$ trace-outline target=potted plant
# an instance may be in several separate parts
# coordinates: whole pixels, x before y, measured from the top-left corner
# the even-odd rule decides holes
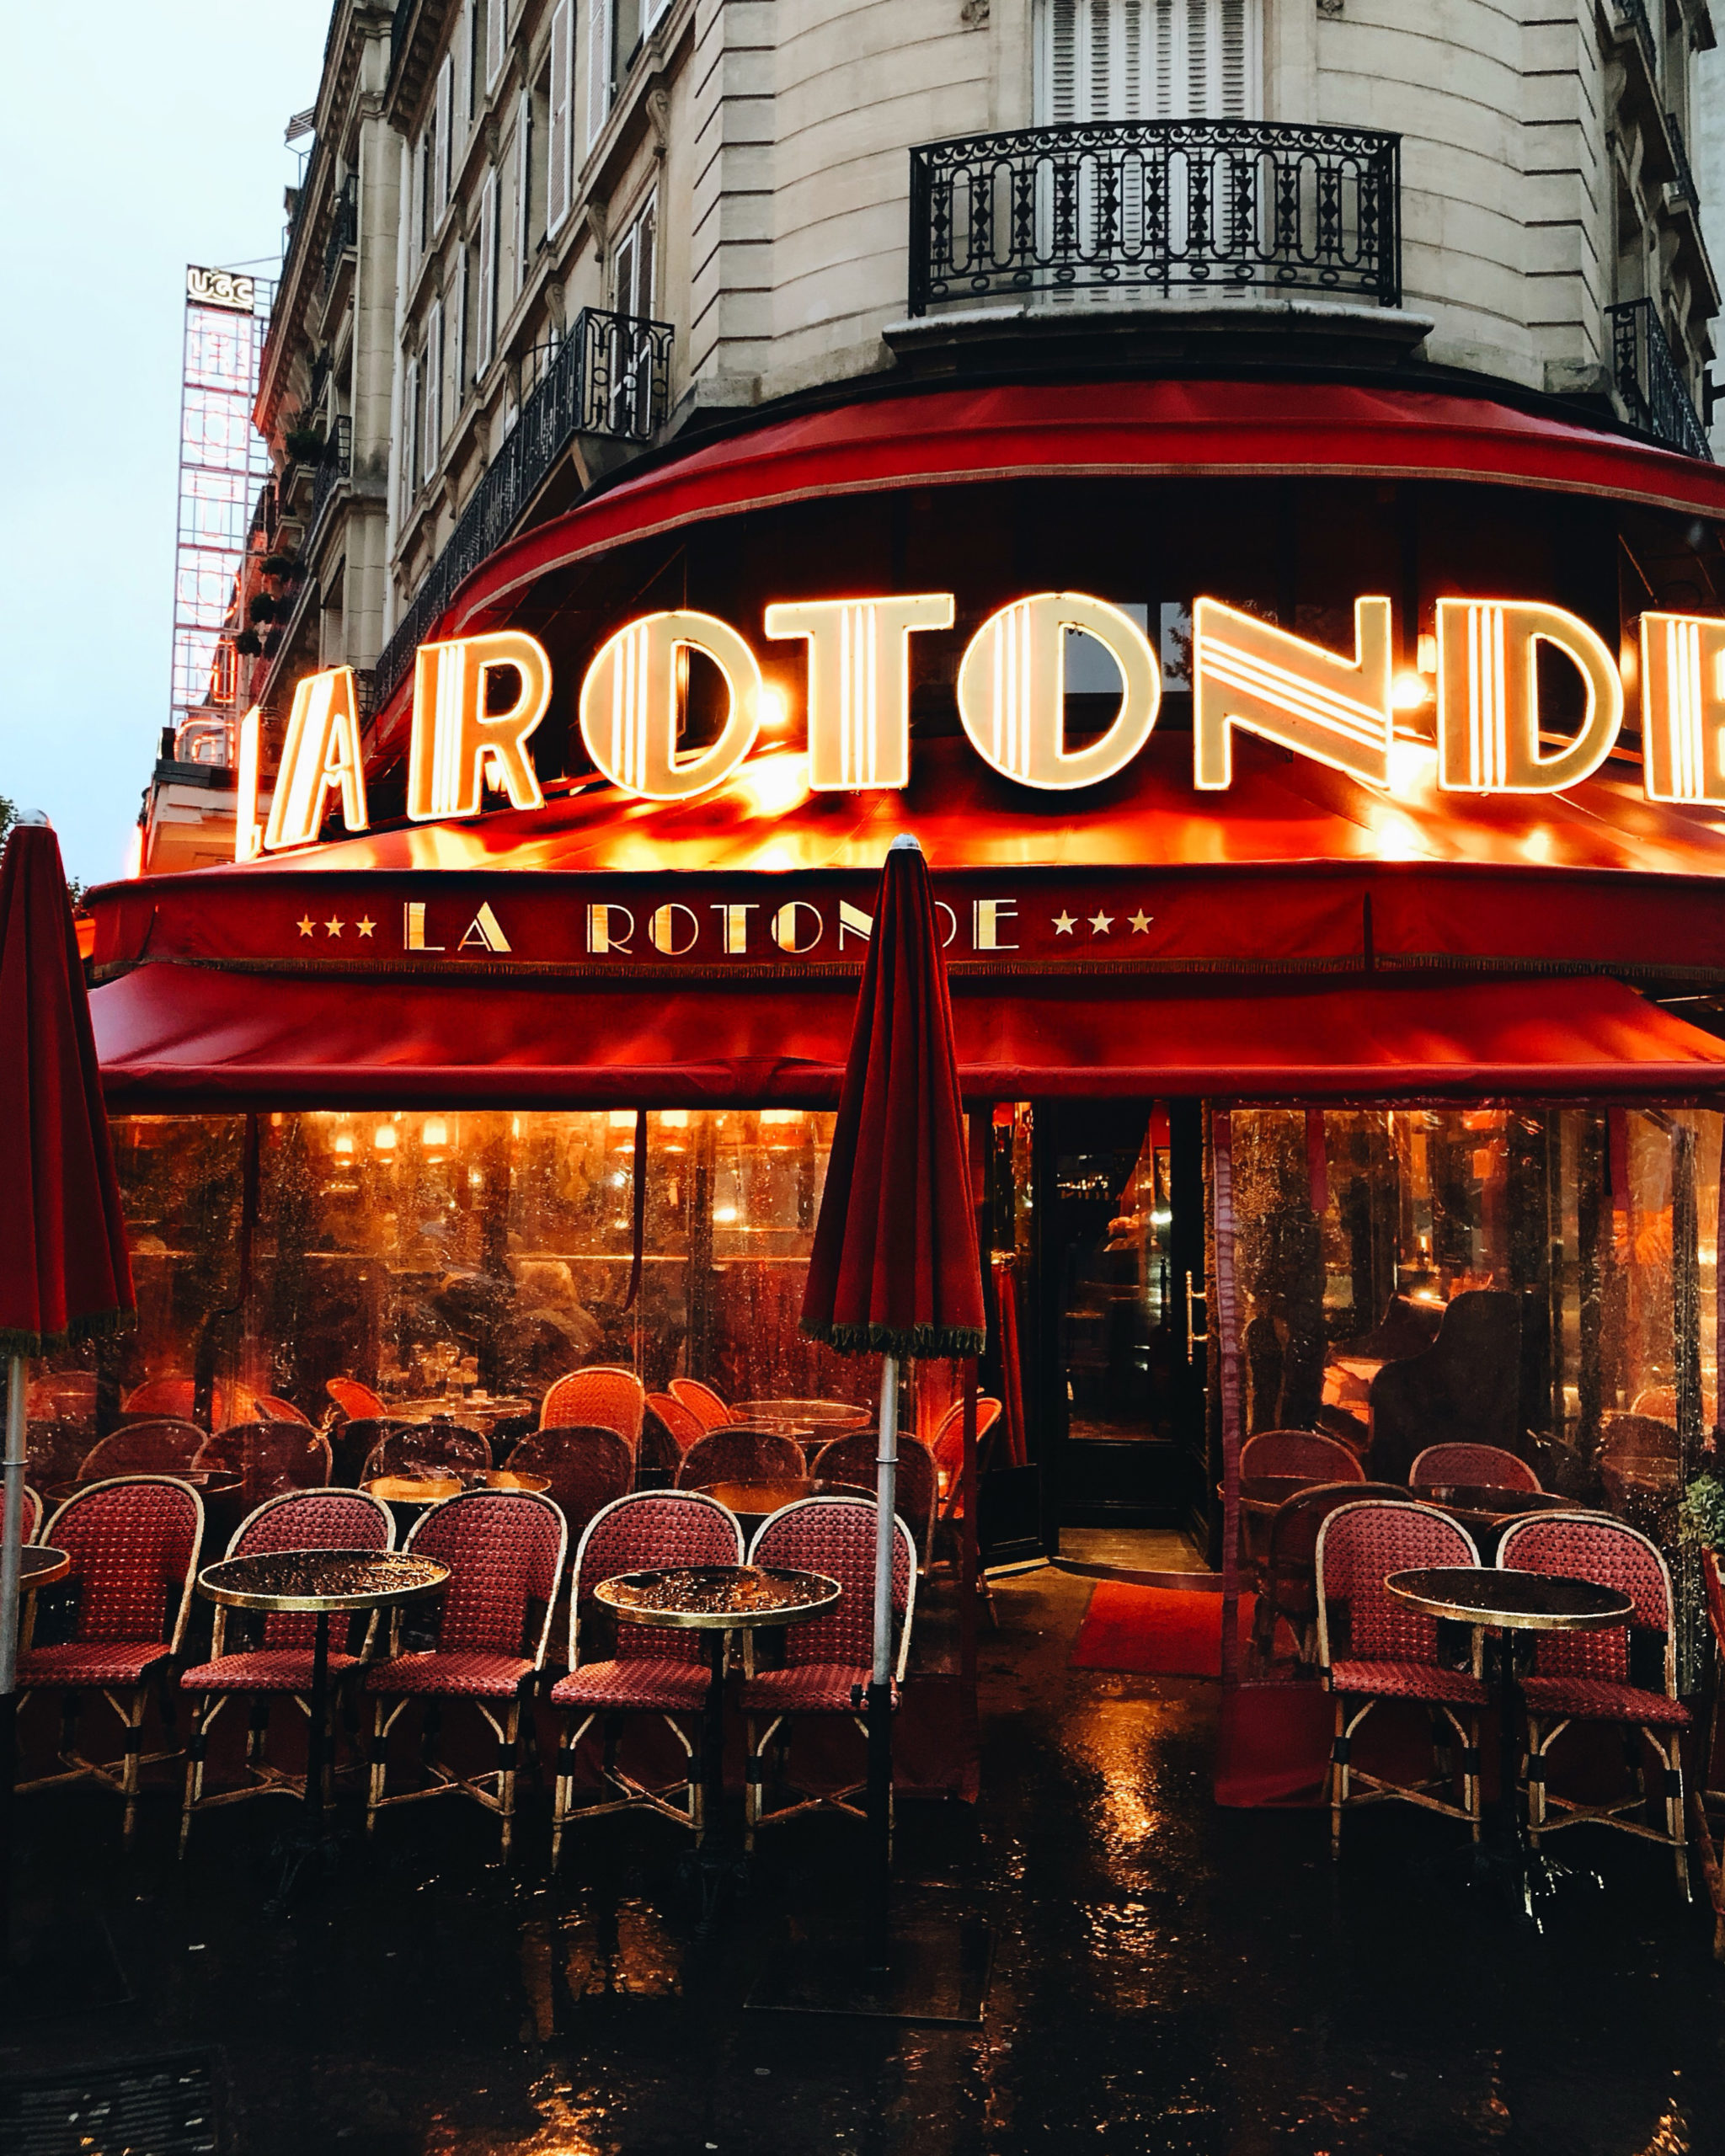
[[[256,657],[261,654],[263,648],[262,639],[254,629],[247,628],[239,632],[233,638],[233,647],[237,654],[248,657]]]
[[[1725,1483],[1714,1468],[1692,1480],[1683,1494],[1681,1512],[1684,1526],[1701,1545],[1703,1570],[1706,1573],[1709,1601],[1716,1609],[1725,1609]]]
[[[248,622],[253,625],[270,622],[278,618],[278,602],[268,594],[260,592],[253,595],[248,600],[247,611]]]
[[[292,462],[309,464],[317,463],[321,458],[324,446],[323,434],[316,427],[300,425],[288,430],[285,437],[284,446],[286,455]]]
[[[297,579],[302,573],[302,566],[294,555],[277,552],[265,555],[259,564],[261,574],[268,578],[280,581]]]

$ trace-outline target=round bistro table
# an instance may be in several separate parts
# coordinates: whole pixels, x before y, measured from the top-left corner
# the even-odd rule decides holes
[[[420,1475],[395,1475],[375,1477],[360,1485],[364,1491],[389,1505],[422,1508],[470,1490],[542,1494],[551,1487],[549,1477],[505,1470],[464,1468]]]
[[[1536,1891],[1549,1891],[1552,1876],[1548,1860],[1534,1856],[1517,1788],[1521,1690],[1514,1669],[1514,1634],[1526,1632],[1602,1630],[1629,1624],[1634,1614],[1633,1599],[1618,1589],[1567,1576],[1493,1567],[1424,1567],[1390,1574],[1384,1582],[1386,1592],[1427,1615],[1492,1632],[1498,1637],[1498,1686],[1500,1721],[1499,1800],[1495,1860],[1506,1876],[1514,1906],[1536,1923],[1532,1899]]]
[[[19,1597],[64,1579],[72,1569],[70,1552],[45,1545],[25,1545],[20,1551]]]
[[[328,1655],[330,1618],[401,1605],[441,1589],[449,1577],[449,1566],[430,1558],[372,1550],[314,1549],[260,1553],[225,1559],[205,1568],[198,1577],[198,1588],[208,1599],[231,1608],[274,1614],[311,1614],[316,1619],[302,1827],[286,1848],[278,1899],[285,1899],[309,1857],[323,1855],[329,1847],[324,1798],[324,1745],[328,1710]]]
[[[733,1405],[732,1419],[739,1424],[782,1424],[807,1433],[804,1442],[821,1443],[870,1428],[875,1417],[873,1410],[851,1403],[804,1398],[755,1400]]]
[[[625,1622],[673,1629],[696,1629],[702,1633],[709,1674],[702,1732],[702,1817],[696,1857],[703,1929],[712,1926],[727,1884],[740,1862],[726,1829],[723,1770],[725,1638],[727,1632],[788,1626],[823,1616],[841,1599],[841,1583],[827,1576],[798,1570],[746,1566],[670,1566],[618,1575],[599,1583],[595,1598]]]

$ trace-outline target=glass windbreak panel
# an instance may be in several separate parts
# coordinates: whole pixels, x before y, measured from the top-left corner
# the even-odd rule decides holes
[[[656,1390],[679,1374],[702,1378],[730,1400],[816,1398],[871,1402],[879,1378],[875,1358],[836,1356],[798,1332],[804,1277],[830,1144],[833,1117],[797,1111],[649,1112],[645,1118],[638,1283],[635,1283],[638,1131],[632,1110],[587,1113],[318,1113],[116,1118],[114,1143],[138,1289],[138,1324],[112,1340],[34,1367],[29,1404],[34,1478],[66,1480],[98,1437],[148,1414],[220,1429],[280,1402],[321,1423],[331,1409],[330,1380],[355,1379],[403,1415],[471,1410],[531,1417],[553,1380],[587,1363],[622,1364]]]
[[[1172,1281],[1169,1246],[1169,1143],[1166,1110],[1124,1104],[1087,1109],[1069,1126],[1057,1156],[1055,1187],[1062,1262],[1060,1322],[1071,1440],[1080,1444],[1166,1438],[1174,1435]]]
[[[1326,1458],[1337,1476],[1360,1471],[1375,1482],[1429,1485],[1435,1470],[1420,1456],[1439,1444],[1485,1447],[1452,1481],[1536,1480],[1541,1492],[1621,1515],[1668,1550],[1681,1598],[1691,1560],[1679,1532],[1678,1497],[1717,1421],[1722,1117],[1712,1113],[1653,1109],[1477,1107],[1440,1110],[1240,1110],[1231,1117],[1245,1474],[1318,1481]],[[1260,1580],[1297,1542],[1291,1515],[1276,1525],[1271,1492],[1242,1511],[1242,1553]],[[1314,1641],[1279,1625],[1258,1649],[1285,1672],[1310,1668]],[[1333,1453],[1268,1444],[1253,1452],[1252,1437],[1291,1430],[1331,1441]]]

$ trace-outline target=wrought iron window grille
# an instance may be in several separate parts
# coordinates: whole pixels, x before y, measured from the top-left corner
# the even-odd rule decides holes
[[[351,477],[352,420],[350,415],[339,414],[333,418],[323,454],[314,470],[310,517],[312,530],[319,524],[325,504],[338,483]]]
[[[1614,380],[1636,426],[1667,446],[1697,458],[1712,461],[1709,441],[1655,307],[1646,298],[1614,305],[1606,311],[1610,330]]]
[[[1228,120],[1081,122],[921,145],[911,151],[909,312],[921,318],[932,307],[1039,296],[1047,300],[1170,296],[1176,291],[1310,293],[1401,305],[1400,135],[1369,130]]]

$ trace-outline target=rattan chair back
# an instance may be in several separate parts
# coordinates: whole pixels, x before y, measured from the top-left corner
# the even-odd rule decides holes
[[[734,1419],[730,1407],[714,1390],[698,1380],[677,1376],[670,1380],[669,1390],[676,1400],[702,1424],[703,1431],[710,1431],[732,1422]]]
[[[733,1424],[708,1432],[683,1454],[676,1474],[679,1489],[697,1489],[728,1481],[756,1481],[803,1477],[807,1470],[803,1448],[784,1432]]]
[[[1479,1566],[1478,1550],[1460,1524],[1434,1508],[1415,1502],[1370,1499],[1343,1505],[1330,1512],[1320,1524],[1315,1551],[1320,1663],[1327,1670],[1336,1656],[1338,1632],[1334,1605],[1345,1604],[1348,1614],[1347,1657],[1362,1660],[1431,1663],[1437,1660],[1437,1622],[1389,1593],[1384,1582],[1398,1571],[1433,1566]]]
[[[639,1442],[645,1395],[640,1379],[633,1370],[617,1366],[587,1366],[556,1380],[546,1392],[541,1406],[540,1428],[605,1426],[617,1432],[634,1453]]]
[[[601,1582],[622,1573],[665,1566],[741,1564],[744,1552],[741,1529],[734,1515],[712,1498],[698,1492],[665,1491],[635,1493],[618,1498],[589,1522],[577,1551],[570,1606],[569,1662],[579,1666],[583,1616]],[[633,1625],[618,1619],[616,1624],[615,1657],[697,1662],[702,1657],[699,1631]]]
[[[1240,1473],[1244,1477],[1290,1478],[1308,1477],[1316,1483],[1346,1481],[1365,1481],[1366,1473],[1357,1455],[1339,1439],[1309,1430],[1269,1430],[1249,1438],[1241,1449]]]
[[[72,1559],[67,1581],[77,1588],[73,1643],[162,1641],[177,1652],[190,1609],[205,1523],[201,1499],[192,1486],[166,1476],[136,1476],[99,1481],[77,1492],[58,1508],[47,1524],[46,1540]]]
[[[964,1403],[962,1398],[946,1411],[937,1426],[931,1448],[937,1467],[947,1474],[949,1490],[956,1487],[962,1474],[963,1460]],[[1003,1413],[1002,1402],[991,1396],[979,1394],[977,1402],[976,1438],[979,1444]]]
[[[1566,1575],[1616,1589],[1628,1595],[1634,1604],[1633,1628],[1664,1636],[1664,1688],[1668,1697],[1677,1697],[1671,1581],[1664,1556],[1650,1539],[1626,1524],[1596,1513],[1542,1513],[1513,1524],[1500,1540],[1497,1561],[1499,1568]],[[1538,1675],[1594,1679],[1621,1684],[1636,1681],[1631,1675],[1630,1625],[1595,1630],[1543,1633],[1535,1637],[1535,1668]]]
[[[302,1422],[255,1422],[238,1424],[214,1433],[204,1441],[192,1463],[195,1467],[236,1472],[240,1476],[243,1501],[251,1508],[286,1492],[325,1487],[330,1481],[332,1455],[328,1440]]]
[[[1499,1447],[1463,1442],[1445,1442],[1425,1448],[1415,1459],[1410,1470],[1409,1484],[1416,1491],[1446,1486],[1466,1486],[1536,1492],[1542,1487],[1534,1469],[1517,1455]]]
[[[646,1408],[656,1416],[675,1441],[681,1453],[685,1452],[709,1427],[670,1391],[649,1393],[646,1396]]]
[[[596,1513],[628,1492],[634,1481],[635,1464],[627,1443],[617,1431],[601,1427],[570,1426],[543,1429],[520,1439],[510,1455],[510,1471],[543,1476],[549,1483],[549,1494],[562,1509],[571,1538],[579,1538]]]
[[[295,1550],[362,1550],[386,1551],[394,1549],[395,1523],[387,1506],[362,1492],[339,1489],[289,1491],[264,1501],[242,1522],[231,1538],[226,1555],[231,1557]],[[316,1617],[271,1611],[264,1620],[261,1644],[268,1647],[305,1647],[315,1644]]]
[[[387,1404],[374,1390],[358,1380],[346,1376],[337,1376],[326,1380],[325,1391],[344,1415],[350,1418],[387,1418],[388,1412]]]
[[[860,1498],[818,1497],[799,1501],[766,1519],[757,1531],[750,1551],[750,1563],[811,1571],[837,1580],[842,1590],[841,1600],[828,1614],[786,1630],[784,1650],[785,1667],[825,1665],[865,1668],[872,1664],[876,1536],[876,1506]],[[916,1557],[913,1537],[903,1518],[895,1518],[892,1588],[893,1610],[900,1629],[895,1675],[902,1681],[908,1657],[916,1597]]]
[[[895,1486],[895,1511],[911,1524],[921,1564],[927,1564],[938,1488],[938,1475],[934,1452],[917,1439],[900,1435],[897,1445],[898,1460]],[[836,1438],[823,1448],[814,1460],[811,1472],[819,1481],[847,1484],[868,1492],[874,1486],[878,1472],[878,1439],[875,1433],[866,1430]]]
[[[312,1419],[293,1403],[278,1396],[264,1394],[254,1396],[252,1406],[254,1418],[261,1421],[295,1422],[308,1428],[315,1428]]]
[[[84,1456],[77,1474],[81,1481],[95,1481],[129,1474],[168,1474],[193,1465],[207,1433],[191,1422],[164,1418],[131,1424],[99,1440]]]
[[[390,1426],[371,1450],[359,1477],[362,1482],[381,1476],[435,1473],[441,1470],[489,1469],[493,1462],[489,1443],[479,1432],[437,1418],[427,1422]]]
[[[439,1599],[435,1624],[438,1650],[444,1652],[465,1650],[530,1657],[537,1669],[543,1667],[552,1614],[569,1544],[562,1512],[549,1497],[532,1492],[481,1491],[459,1493],[429,1508],[411,1528],[403,1547],[449,1565],[451,1575]],[[542,1605],[542,1619],[530,1632],[530,1618],[534,1604]]]

